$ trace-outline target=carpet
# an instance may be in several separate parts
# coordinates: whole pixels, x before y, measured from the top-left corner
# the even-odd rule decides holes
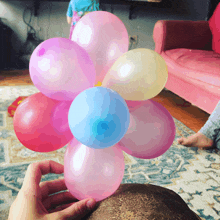
[[[176,129],[176,136],[172,145],[168,151],[159,157],[154,159],[139,159],[124,153],[125,161],[125,171],[122,183],[132,183],[151,184],[161,186],[172,190],[177,193],[198,216],[206,220],[220,220],[220,159],[220,152],[216,150],[202,150],[195,148],[189,148],[179,145],[176,140],[181,136],[187,136],[195,133],[179,121],[174,118]],[[34,86],[17,86],[13,87],[0,87],[0,220],[6,220],[8,216],[8,212],[10,207],[17,195],[22,185],[26,170],[29,164],[35,162],[45,160],[53,160],[62,164],[64,163],[64,155],[66,146],[56,151],[48,153],[42,153],[34,152],[24,147],[18,140],[13,129],[13,118],[8,117],[7,110],[8,106],[19,96],[28,96],[33,94],[39,92]],[[41,181],[54,180],[52,179],[63,178],[63,174],[59,175],[55,174],[48,174],[43,177]]]

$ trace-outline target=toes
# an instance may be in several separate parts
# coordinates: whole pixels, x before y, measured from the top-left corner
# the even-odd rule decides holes
[[[184,140],[182,136],[181,138],[180,138],[177,140],[179,144],[182,144]]]

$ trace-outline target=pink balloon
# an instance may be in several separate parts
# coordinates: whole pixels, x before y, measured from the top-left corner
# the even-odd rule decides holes
[[[126,134],[125,135],[118,144],[122,150],[131,155],[138,158],[145,159],[150,159],[155,158],[165,153],[169,149],[173,142],[175,137],[175,124],[173,119],[169,112],[161,105],[151,100],[146,100],[148,101],[143,101],[143,104],[137,108],[133,109],[133,110],[129,108],[130,112],[130,124]]]
[[[55,100],[49,98],[41,93],[37,93],[26,98],[18,107],[15,112],[14,119],[14,130],[19,141],[26,147],[31,150],[38,152],[49,152],[54,151],[61,148],[67,144],[73,137],[73,136],[68,125],[68,113],[70,106],[72,102],[62,102]]]
[[[87,14],[80,19],[73,30],[72,39],[74,41],[86,50],[90,56],[95,66],[96,74],[96,78],[95,83],[96,85],[99,81],[102,82],[106,74],[115,61],[123,54],[128,51],[129,41],[128,34],[125,26],[119,18],[113,14],[105,11],[95,11]]]
[[[96,149],[88,147],[84,145],[79,142],[74,138],[69,144],[66,150],[64,158],[64,175],[65,183],[69,191],[73,196],[79,200],[89,198],[93,198],[97,201],[100,201],[108,197],[114,193],[118,188],[123,178],[125,165],[124,162],[124,158],[122,150],[116,145],[108,148],[100,149]]]
[[[34,51],[31,56],[30,60],[29,69],[31,78],[35,86],[44,94],[50,98],[62,101],[70,101],[74,99],[80,92],[91,87],[95,86],[95,76],[96,76],[94,64],[86,51],[76,43],[68,39],[64,38],[51,38],[41,43]]]

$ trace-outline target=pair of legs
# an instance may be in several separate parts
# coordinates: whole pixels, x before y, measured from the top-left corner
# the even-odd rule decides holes
[[[178,141],[179,144],[190,147],[207,148],[218,147],[216,148],[220,149],[220,100],[213,112],[210,116],[205,124],[197,133],[186,138],[185,137],[181,137]]]

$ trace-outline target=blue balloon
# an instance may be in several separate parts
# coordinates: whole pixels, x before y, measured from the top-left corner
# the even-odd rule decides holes
[[[127,131],[129,126],[130,120],[130,115],[128,107],[124,99],[116,92],[111,89],[102,87],[94,87],[83,91],[74,99],[69,110],[68,119],[70,129],[74,137],[81,143],[89,147],[97,149],[101,149],[106,148],[112,146],[120,141],[123,137]]]

